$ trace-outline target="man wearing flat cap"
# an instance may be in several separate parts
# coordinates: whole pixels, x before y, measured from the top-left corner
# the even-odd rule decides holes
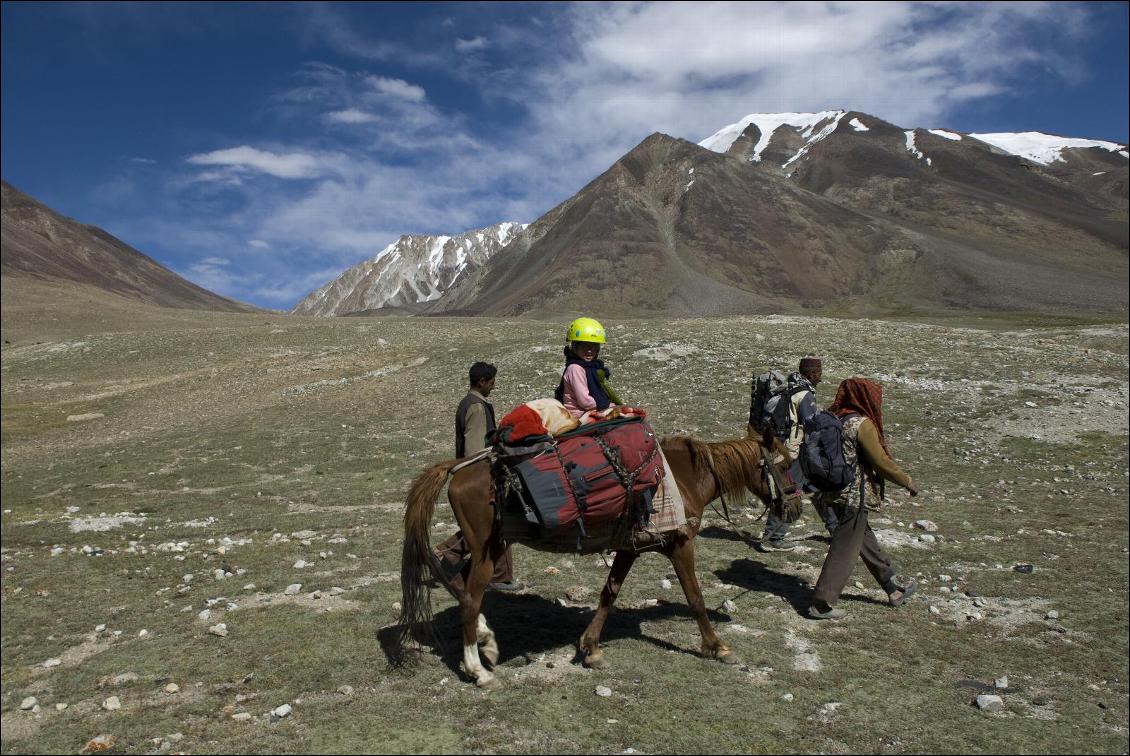
[[[798,372],[789,376],[790,417],[792,421],[788,437],[783,442],[793,462],[788,471],[799,492],[804,490],[804,477],[799,464],[799,453],[804,434],[804,422],[818,411],[815,402],[815,388],[822,380],[822,362],[818,357],[806,356],[800,360]],[[788,524],[770,512],[760,544],[761,551],[788,551],[796,547],[785,539],[790,529]],[[835,529],[836,522],[834,511],[818,511],[830,532]]]

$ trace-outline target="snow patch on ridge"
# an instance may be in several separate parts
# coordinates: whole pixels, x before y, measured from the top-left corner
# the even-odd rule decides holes
[[[704,148],[721,153],[727,152],[733,144],[751,123],[758,127],[760,135],[751,158],[752,163],[760,161],[762,152],[768,145],[774,131],[782,125],[787,125],[806,132],[801,135],[807,139],[818,125],[833,118],[837,124],[846,112],[841,110],[809,113],[749,114],[738,122],[725,127],[698,144]]]
[[[1117,153],[1124,157],[1128,156],[1125,145],[1098,140],[1065,137],[1037,132],[1022,132],[1020,133],[974,133],[969,136],[991,145],[1005,152],[1045,165],[1062,160],[1062,150],[1069,148],[1100,148]]]

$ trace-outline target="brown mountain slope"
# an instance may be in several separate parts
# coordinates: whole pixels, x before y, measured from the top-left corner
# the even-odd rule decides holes
[[[68,281],[96,287],[120,296],[163,307],[240,312],[254,312],[256,308],[219,296],[184,279],[101,229],[64,217],[3,181],[2,186],[2,243],[0,247],[0,268],[6,280],[10,277]]]
[[[774,310],[837,309],[863,313],[965,309],[1074,312],[1127,311],[1125,222],[1119,235],[1117,197],[1105,206],[1068,181],[1042,175],[1033,179],[1016,158],[992,154],[986,146],[965,145],[977,155],[930,173],[906,148],[902,130],[878,126],[858,139],[826,139],[810,147],[815,157],[795,161],[792,177],[788,166],[750,162],[742,155],[724,155],[660,134],[652,135],[573,197],[535,222],[525,242],[508,246],[436,304],[434,311],[474,314],[589,312],[636,314],[707,315]],[[797,154],[784,133],[765,153]]]

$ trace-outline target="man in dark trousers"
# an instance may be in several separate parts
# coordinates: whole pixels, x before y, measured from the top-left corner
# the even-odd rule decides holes
[[[497,369],[493,365],[483,362],[475,362],[469,370],[470,389],[457,407],[455,419],[455,451],[458,458],[468,457],[485,448],[487,434],[496,429],[493,406],[487,399],[495,385]],[[467,547],[461,532],[458,532],[434,549],[453,587],[462,592],[466,572],[470,565]],[[496,591],[515,592],[526,589],[524,584],[514,582],[511,549],[508,544],[501,559],[497,562],[489,588]]]

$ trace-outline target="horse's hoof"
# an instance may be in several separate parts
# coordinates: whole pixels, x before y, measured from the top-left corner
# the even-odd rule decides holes
[[[587,657],[582,660],[582,665],[586,668],[598,670],[602,670],[607,669],[611,666],[609,662],[602,656]]]
[[[490,691],[502,689],[503,685],[497,676],[491,675],[489,676],[482,676],[474,681],[477,687],[485,691]]]

